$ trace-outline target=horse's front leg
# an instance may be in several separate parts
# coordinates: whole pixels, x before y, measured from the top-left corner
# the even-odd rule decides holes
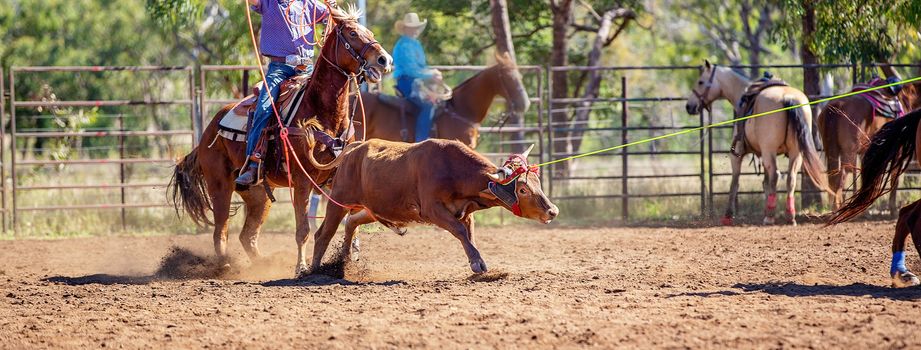
[[[295,185],[294,191],[293,202],[296,227],[296,241],[298,253],[297,263],[295,271],[295,276],[301,276],[310,273],[306,261],[306,257],[307,253],[306,244],[309,239],[310,227],[309,221],[307,217],[307,207],[309,200],[310,192],[310,188],[302,185]]]

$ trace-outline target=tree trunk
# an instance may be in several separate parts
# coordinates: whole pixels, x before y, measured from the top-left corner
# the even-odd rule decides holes
[[[635,17],[634,11],[621,8],[607,11],[603,16],[591,50],[588,59],[587,67],[597,67],[601,65],[602,51],[610,37],[614,19],[623,17],[625,20],[623,26],[627,25],[627,21]],[[570,128],[574,130],[567,134],[571,147],[574,151],[578,151],[582,142],[582,137],[584,132],[575,130],[582,125],[587,125],[591,112],[590,108],[594,102],[588,101],[579,103]],[[593,99],[598,97],[598,93],[602,76],[600,71],[594,70],[589,72],[588,82],[581,97],[584,99]]]
[[[552,13],[552,31],[553,35],[550,62],[551,67],[568,65],[568,31],[573,9],[573,0],[552,0],[550,5]],[[567,72],[552,72],[553,81],[551,85],[552,93],[551,98],[563,98],[568,97],[568,79]],[[572,153],[568,143],[565,139],[567,133],[553,131],[554,142],[552,146],[555,154]],[[555,112],[550,116],[556,129],[568,125],[567,112]],[[566,173],[570,162],[563,162],[556,170]],[[562,109],[563,106],[554,106],[554,109]]]
[[[512,61],[517,63],[515,51],[513,43],[508,15],[508,6],[506,0],[490,0],[490,4],[492,24],[497,50],[499,54],[508,54]],[[511,151],[517,153],[523,151],[523,141],[525,136],[523,131],[519,131],[512,134],[512,144]],[[514,126],[523,127],[524,116],[514,113],[509,116],[508,123]]]
[[[816,30],[815,5],[813,0],[803,0],[804,13],[802,19],[801,61],[805,65],[813,65],[819,63],[818,59],[814,52],[813,44],[814,36]],[[818,67],[804,67],[804,91],[811,99],[820,94],[820,80]],[[817,205],[822,206],[822,198],[821,193],[809,193],[819,190],[811,181],[804,179],[802,182],[802,192],[803,206],[806,207]],[[816,110],[813,107],[813,137],[817,146],[820,142],[817,136],[817,129],[815,125]]]

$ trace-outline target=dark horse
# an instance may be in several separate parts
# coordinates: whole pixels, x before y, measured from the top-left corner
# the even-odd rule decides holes
[[[914,156],[921,160],[921,150],[917,147],[921,142],[921,108],[885,124],[873,137],[861,160],[860,179],[860,188],[832,216],[827,223],[832,225],[847,221],[859,215],[870,207],[875,200],[893,189],[889,186],[892,179],[898,177],[907,170]],[[890,272],[894,288],[919,285],[919,279],[909,271],[904,262],[904,252],[906,239],[910,232],[916,248],[921,254],[921,201],[921,199],[902,208],[899,213],[892,245],[893,258]]]
[[[213,236],[215,252],[219,258],[226,261],[227,222],[231,212],[231,197],[236,190],[245,203],[245,222],[239,238],[250,260],[261,257],[257,245],[258,234],[271,206],[267,189],[260,185],[243,191],[235,189],[234,177],[245,162],[245,144],[218,136],[218,122],[234,105],[227,105],[218,112],[203,133],[201,143],[177,165],[169,189],[177,212],[181,206],[198,225],[214,224]],[[346,132],[349,122],[349,95],[352,77],[359,75],[375,83],[392,68],[392,57],[375,41],[373,33],[358,23],[354,11],[345,12],[335,8],[331,12],[335,25],[327,36],[300,107],[291,124],[302,125],[313,118],[323,132],[334,137]],[[293,150],[290,154],[293,197],[296,223],[296,239],[299,251],[298,274],[306,272],[305,245],[308,238],[309,226],[306,216],[309,193],[313,190],[309,177],[320,184],[327,181],[333,172],[316,170],[306,161],[308,152],[313,152],[318,157],[330,161],[335,158],[328,150],[308,148],[303,132],[298,133],[295,127],[290,137]],[[266,181],[271,188],[288,187],[288,176],[278,162],[284,162],[284,156],[266,160]],[[214,222],[208,220],[207,211],[213,212]],[[302,161],[304,172],[297,164],[294,157]]]
[[[869,141],[882,126],[893,119],[875,114],[873,104],[862,96],[854,95],[829,102],[818,116],[817,123],[823,141],[829,177],[829,185],[834,194],[830,196],[835,209],[839,208],[842,204],[846,177],[849,173],[853,174],[857,167],[856,162],[859,155],[863,153]],[[905,84],[897,97],[907,111],[921,107],[921,90],[916,84]],[[894,214],[896,210],[896,190],[890,193],[889,204],[891,210]]]
[[[528,110],[530,101],[517,66],[507,55],[496,55],[497,63],[480,72],[454,88],[452,98],[446,101],[444,107],[438,109],[435,116],[435,132],[433,138],[457,140],[473,148],[477,146],[478,128],[485,118],[491,104],[496,96],[501,96],[506,99],[511,112],[520,115]],[[414,134],[416,116],[414,112],[401,117],[401,107],[382,101],[391,98],[372,93],[362,93],[366,116],[368,138],[376,138],[393,141],[411,141]]]

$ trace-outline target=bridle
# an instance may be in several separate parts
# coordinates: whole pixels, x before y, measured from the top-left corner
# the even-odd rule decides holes
[[[713,85],[717,65],[712,65],[710,75],[705,85],[704,93],[698,93],[696,88],[692,89],[692,93],[697,97],[702,106],[702,109],[711,112],[711,107],[712,101],[706,101],[706,96],[708,96],[710,90]]]
[[[321,51],[320,56],[322,58],[342,74],[348,78],[357,78],[357,83],[360,84],[365,81],[368,68],[368,61],[363,57],[375,44],[379,46],[379,42],[375,40],[367,42],[360,50],[356,51],[354,49],[343,34],[341,25],[337,25],[335,30],[337,38],[335,48],[337,53],[339,48],[340,43],[342,43],[352,59],[359,63],[358,71],[351,74],[341,67],[337,54],[335,63],[328,58]]]

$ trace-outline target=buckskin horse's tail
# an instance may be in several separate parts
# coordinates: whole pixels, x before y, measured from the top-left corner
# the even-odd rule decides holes
[[[843,206],[833,213],[827,224],[834,225],[850,220],[867,210],[874,202],[878,198],[891,191],[887,186],[893,177],[897,177],[906,171],[911,162],[916,150],[916,139],[921,118],[921,109],[887,123],[873,136],[867,149],[861,159],[860,180],[860,186],[853,196],[846,201]]]
[[[171,201],[178,215],[181,216],[180,207],[187,213],[191,220],[200,226],[213,225],[212,221],[208,217],[207,213],[212,211],[212,205],[207,190],[201,166],[198,161],[198,157],[197,150],[193,149],[191,153],[185,156],[175,167],[173,175],[168,186],[168,197]]]
[[[827,176],[824,164],[820,158],[811,133],[811,128],[806,120],[803,108],[809,108],[805,107],[792,108],[787,110],[789,121],[792,125],[795,133],[800,153],[803,158],[803,167],[806,173],[815,185],[820,189],[828,193],[832,193],[828,184]],[[784,101],[784,107],[787,108],[800,105],[798,101],[787,97]],[[795,176],[794,173],[789,176]]]

